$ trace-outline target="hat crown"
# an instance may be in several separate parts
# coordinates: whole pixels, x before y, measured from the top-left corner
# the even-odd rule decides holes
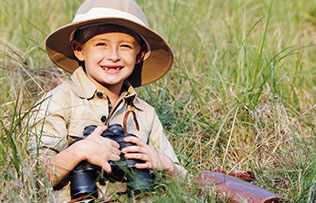
[[[116,14],[117,16],[117,12],[121,12],[123,15],[121,16],[126,16],[126,18],[130,18],[129,20],[135,21],[144,25],[148,28],[148,22],[146,17],[144,13],[140,7],[139,7],[135,1],[131,0],[86,0],[78,9],[76,13],[75,17],[72,22],[77,22],[85,20],[88,20],[89,18],[93,18],[95,19],[99,17],[102,18],[106,16],[110,17],[111,13],[111,10],[116,12],[115,16]]]

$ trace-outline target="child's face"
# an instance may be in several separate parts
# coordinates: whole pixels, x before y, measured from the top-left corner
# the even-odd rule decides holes
[[[95,36],[90,39],[82,46],[78,45],[74,52],[76,56],[80,61],[84,61],[87,75],[93,82],[103,86],[108,89],[115,88],[121,88],[124,81],[126,79],[130,76],[133,71],[135,64],[140,62],[140,60],[137,60],[137,56],[140,51],[140,46],[134,37],[128,34],[119,32],[111,32],[107,33],[101,34]]]

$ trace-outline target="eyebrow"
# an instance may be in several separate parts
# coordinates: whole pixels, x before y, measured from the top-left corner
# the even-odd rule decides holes
[[[133,44],[140,44],[134,39],[135,40],[121,39],[119,41],[120,43],[125,42]],[[104,41],[108,42],[112,41],[108,39],[103,37],[99,37],[101,38],[97,38],[92,41]]]

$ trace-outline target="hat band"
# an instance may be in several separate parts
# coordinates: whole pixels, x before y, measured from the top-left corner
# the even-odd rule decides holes
[[[122,18],[127,20],[132,21],[138,24],[140,24],[146,27],[149,27],[144,22],[137,17],[129,13],[121,11],[116,9],[106,8],[102,8],[94,7],[96,8],[92,8],[87,12],[82,14],[78,14],[74,17],[73,22],[73,23],[77,23],[82,21],[93,20],[100,18]]]

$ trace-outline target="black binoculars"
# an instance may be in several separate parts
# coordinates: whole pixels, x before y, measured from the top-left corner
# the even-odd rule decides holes
[[[133,159],[126,159],[123,153],[121,153],[119,161],[109,161],[112,171],[110,175],[103,171],[101,167],[91,164],[86,161],[80,162],[59,184],[54,187],[55,191],[61,189],[70,181],[71,200],[76,199],[84,196],[88,196],[92,199],[98,199],[98,190],[97,183],[103,184],[107,179],[111,182],[126,182],[127,186],[127,192],[128,196],[136,195],[142,192],[153,191],[154,177],[150,170],[146,169],[139,169],[135,168],[135,163],[145,163],[141,160]],[[130,136],[135,136],[134,134],[124,133],[124,130],[120,124],[111,124],[108,129],[101,134],[101,136],[116,141],[120,146],[120,150],[129,146],[135,146],[135,143],[128,143],[123,141],[124,138]],[[69,146],[74,143],[87,137],[94,131],[97,126],[93,125],[85,127],[84,132],[83,131],[84,136],[72,142]]]

